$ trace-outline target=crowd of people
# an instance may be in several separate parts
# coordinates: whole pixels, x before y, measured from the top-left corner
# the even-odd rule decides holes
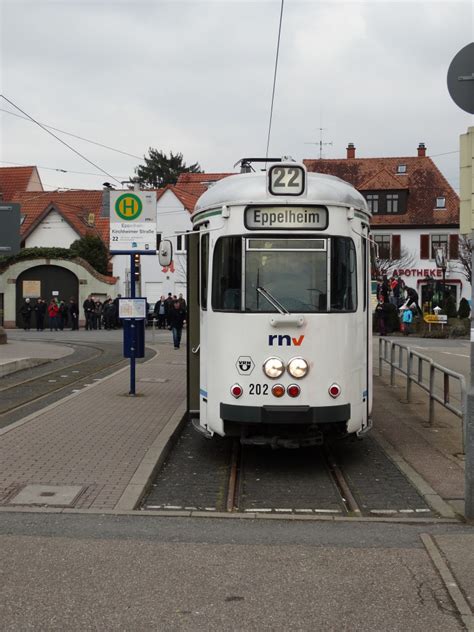
[[[377,285],[377,305],[375,311],[378,322],[378,329],[381,336],[387,335],[387,321],[389,317],[389,312],[397,311],[401,324],[401,330],[405,335],[409,335],[414,318],[423,315],[422,310],[419,304],[419,296],[417,291],[413,288],[407,286],[401,278],[394,274],[390,279],[385,274],[379,281]]]
[[[61,331],[67,328],[74,330],[79,330],[80,309],[76,300],[72,296],[67,303],[58,297],[52,297],[49,303],[42,298],[38,298],[33,302],[31,298],[26,298],[20,308],[21,323],[25,332],[35,327],[38,332],[48,328],[52,331]],[[183,326],[186,321],[186,302],[181,293],[177,296],[169,293],[167,297],[163,296],[156,302],[153,311],[153,316],[159,329],[168,329],[172,331],[174,347],[179,350]],[[116,329],[120,327],[119,306],[120,294],[114,299],[108,297],[103,301],[90,294],[82,304],[86,330]]]

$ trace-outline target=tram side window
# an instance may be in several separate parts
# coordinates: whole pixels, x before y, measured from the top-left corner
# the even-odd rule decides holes
[[[331,250],[331,311],[346,312],[351,312],[357,310],[357,286],[356,263],[356,252],[352,239],[344,237],[336,237],[332,239]]]
[[[200,265],[201,269],[201,286],[200,290],[201,308],[206,311],[207,307],[207,295],[208,281],[209,259],[209,233],[202,235],[201,242],[201,246],[200,251],[201,261]]]
[[[232,311],[241,311],[242,262],[242,237],[223,237],[218,240],[214,249],[213,266],[212,301],[212,308],[215,310]]]

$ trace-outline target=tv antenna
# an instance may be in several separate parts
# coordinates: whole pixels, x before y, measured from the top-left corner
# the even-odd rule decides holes
[[[319,146],[319,159],[322,159],[322,154],[324,145],[325,146],[331,146],[333,145],[332,141],[330,142],[323,142],[323,131],[327,128],[323,128],[321,127],[317,129],[319,129],[320,137],[319,142],[307,142],[304,144],[309,144]]]

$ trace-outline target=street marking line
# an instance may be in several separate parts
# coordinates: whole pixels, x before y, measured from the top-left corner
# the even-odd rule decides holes
[[[442,556],[441,552],[434,538],[428,534],[421,533],[420,536],[427,553],[438,572],[468,632],[474,632],[474,614],[449,568]]]
[[[464,354],[453,353],[451,352],[441,351],[440,353],[444,354],[449,355],[460,357],[468,358],[471,356]]]

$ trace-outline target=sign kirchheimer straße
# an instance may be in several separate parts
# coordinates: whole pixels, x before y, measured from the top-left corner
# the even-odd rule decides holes
[[[154,191],[122,191],[110,191],[110,253],[115,254],[152,254],[156,252],[156,195]]]

